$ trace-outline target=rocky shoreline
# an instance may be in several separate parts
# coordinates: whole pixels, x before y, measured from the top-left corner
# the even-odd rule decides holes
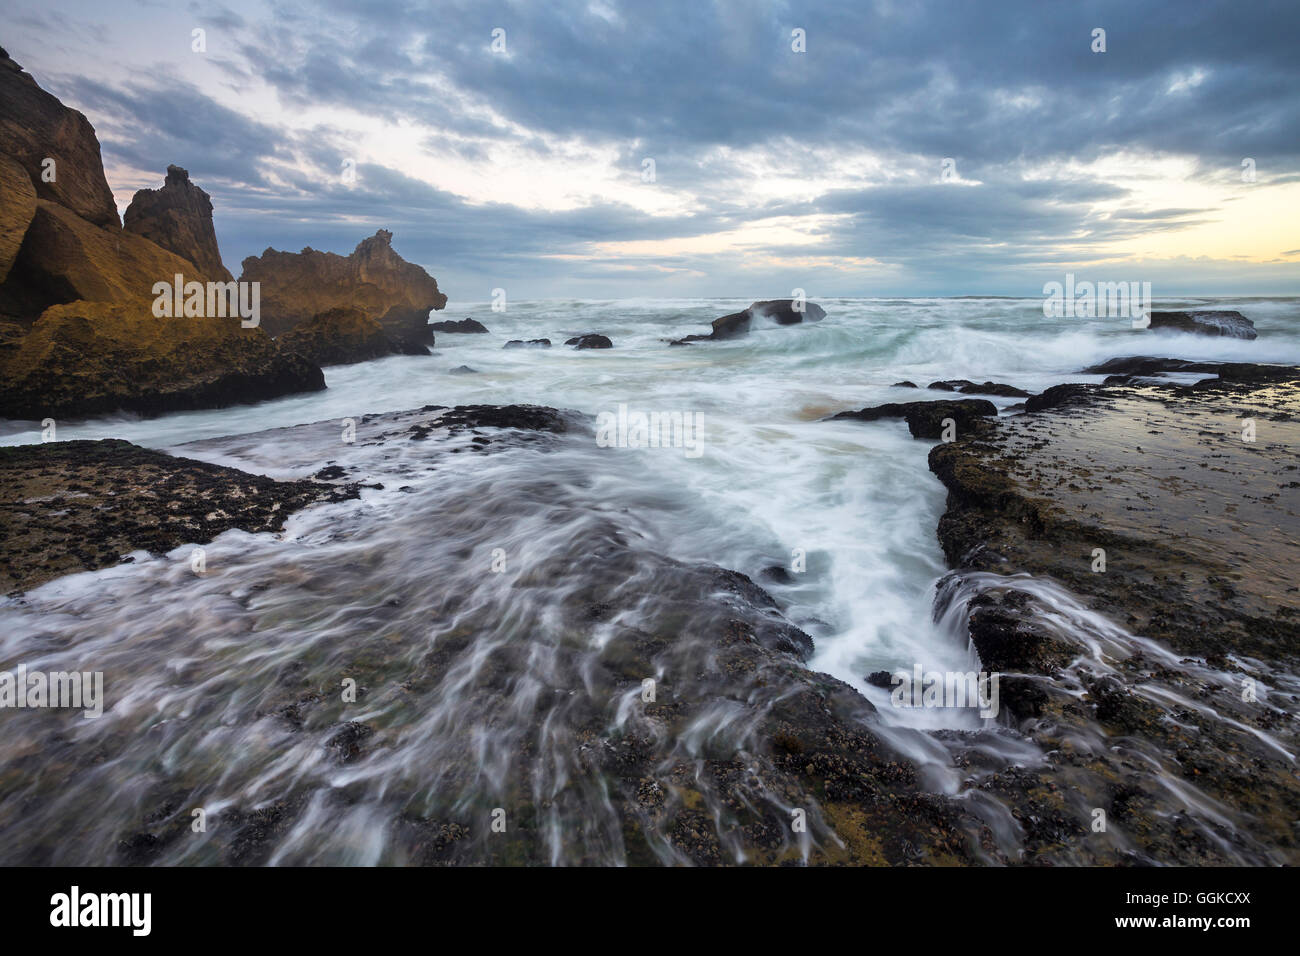
[[[1244,538],[1266,523],[1294,531],[1294,515],[1280,494],[1251,497],[1262,476],[1290,481],[1300,369],[1219,366],[1220,378],[1189,386],[1162,381],[1064,387],[1036,413],[963,419],[957,439],[934,446],[930,464],[950,491],[939,534],[954,571],[940,582],[934,613],[963,622],[985,668],[1002,672],[1003,718],[983,733],[931,732],[963,778],[955,794],[935,790],[895,745],[861,691],[806,667],[813,639],[784,617],[779,600],[739,571],[683,563],[639,550],[616,524],[591,514],[581,535],[525,576],[531,586],[567,596],[554,609],[568,635],[546,681],[588,689],[563,707],[586,780],[600,781],[627,863],[883,864],[887,865],[1296,863],[1300,786],[1293,770],[1295,686],[1279,686],[1272,669],[1295,666],[1294,620],[1274,604],[1295,540],[1199,542],[1134,509],[1153,490],[1179,495],[1205,513],[1234,504]],[[332,464],[312,480],[281,482],[112,442],[73,442],[4,450],[7,584],[20,590],[68,571],[102,567],[137,548],[162,551],[230,529],[273,530],[296,508],[357,496],[359,472]],[[485,453],[590,439],[586,417],[537,406],[430,407],[362,418],[355,442],[385,457],[440,459],[464,451]],[[427,864],[546,863],[545,818],[561,817],[580,830],[584,805],[575,792],[540,805],[533,795],[546,786],[525,748],[506,805],[523,825],[494,841],[473,815],[411,813],[395,780],[393,853],[409,862]],[[314,734],[337,760],[350,765],[379,753],[401,724],[351,721],[310,674],[269,688],[256,713],[283,715],[291,734]],[[408,673],[391,658],[401,647],[367,639],[353,649],[378,693],[392,681],[433,692],[478,653],[477,637],[495,626],[472,616]],[[307,789],[267,807],[231,807],[214,845],[222,863],[263,864],[312,801]],[[184,845],[188,791],[175,781],[146,804],[145,824],[119,834],[119,862],[159,864]],[[457,706],[467,723],[512,711],[509,689],[524,663],[503,648],[494,674]],[[590,507],[550,490],[546,469],[533,458],[518,494],[558,510]],[[992,755],[986,733],[1024,739],[1045,756],[1030,762]],[[721,706],[735,709],[726,722],[737,729],[700,751],[692,742]],[[439,774],[471,793],[478,770],[467,749]],[[523,740],[535,739],[554,712],[516,714]],[[1239,452],[1236,415],[1257,418],[1256,447]],[[449,514],[439,533],[469,544],[475,532]],[[1220,560],[1247,545],[1283,563]],[[790,833],[790,807],[806,812],[806,839]],[[663,674],[657,696],[640,699],[643,678]],[[1106,549],[1106,571],[1092,572],[1093,546]],[[1255,681],[1260,698],[1242,700],[1242,680]],[[1225,448],[1244,457],[1222,472]],[[1159,461],[1180,472],[1176,491]],[[602,647],[594,663],[581,648]]]
[[[1234,843],[1258,863],[1297,862],[1300,789],[1293,758],[1300,746],[1296,719],[1300,616],[1294,570],[1300,557],[1300,368],[1139,358],[1115,360],[1089,372],[1119,372],[1104,385],[1060,385],[1029,401],[1027,414],[971,422],[957,441],[935,446],[929,465],[948,489],[948,504],[937,531],[953,574],[941,584],[937,612],[964,602],[970,637],[985,666],[1004,670],[1003,701],[1017,727],[1052,753],[1048,767],[1014,783],[1028,815],[1064,809],[1063,794],[1074,793],[1075,812],[1100,810],[1127,832],[1131,849],[1113,862],[1223,863],[1225,847]],[[1062,626],[1060,602],[1042,589],[1059,585],[1121,628]],[[1151,766],[1195,789],[1174,794],[1152,783]],[[1155,378],[1164,370],[1218,374],[1191,385]],[[1212,818],[1215,805],[1235,826],[1188,827],[1197,810]],[[1003,773],[979,786],[1002,787]],[[1065,850],[1047,846],[1047,860]],[[1044,802],[1032,794],[1061,794]]]

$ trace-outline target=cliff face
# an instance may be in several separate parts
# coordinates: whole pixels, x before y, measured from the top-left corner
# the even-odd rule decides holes
[[[233,277],[222,263],[212,219],[213,208],[209,194],[189,181],[188,170],[169,164],[164,186],[160,189],[144,189],[137,191],[124,216],[124,230],[142,237],[194,264],[202,271],[220,281],[230,281]]]
[[[288,393],[325,388],[320,368],[302,356],[281,350],[261,328],[242,328],[238,318],[211,317],[157,318],[153,313],[153,286],[181,273],[187,281],[205,282],[229,278],[224,269],[217,274],[139,234],[121,228],[103,171],[98,142],[86,117],[63,106],[0,52],[0,249],[0,417],[26,419],[97,414],[123,409],[149,413],[256,401]],[[189,254],[221,265],[210,223],[210,202],[202,191],[176,181],[145,202],[138,223],[152,224],[155,235]],[[53,183],[42,177],[46,155],[56,159]]]
[[[447,299],[439,290],[435,279],[422,268],[401,258],[391,247],[392,233],[383,229],[361,242],[348,257],[307,248],[298,253],[283,252],[268,248],[261,256],[244,259],[241,280],[261,282],[262,326],[275,336],[318,314],[337,308],[358,309],[381,324],[388,333],[412,341],[426,343],[433,341],[427,322],[429,310],[444,309]]]
[[[0,50],[0,151],[9,155],[27,170],[38,197],[60,204],[96,226],[119,226],[116,204],[104,174],[99,144],[92,126],[82,113],[64,106],[57,98],[40,88],[33,77]]]

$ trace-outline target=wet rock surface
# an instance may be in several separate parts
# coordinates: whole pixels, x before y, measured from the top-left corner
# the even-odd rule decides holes
[[[583,863],[698,864],[946,864],[988,861],[993,834],[961,801],[928,791],[920,774],[877,733],[873,706],[850,686],[804,667],[813,640],[783,617],[776,599],[742,573],[714,566],[680,562],[643,547],[615,515],[598,512],[551,451],[561,441],[591,441],[584,417],[538,406],[430,408],[363,417],[345,469],[331,464],[321,476],[358,478],[378,467],[439,474],[455,454],[487,438],[501,453],[455,462],[455,495],[424,493],[405,502],[400,533],[420,544],[420,567],[408,567],[370,528],[362,538],[341,510],[325,523],[353,549],[347,566],[314,557],[311,548],[259,565],[258,574],[218,582],[233,649],[253,635],[267,657],[255,675],[233,673],[230,661],[193,658],[179,681],[206,688],[184,720],[160,721],[158,712],[124,709],[94,744],[106,760],[171,742],[185,757],[132,782],[137,799],[108,801],[96,841],[8,841],[7,861],[47,862],[94,856],[134,865],[326,862],[333,859],[319,834],[371,833],[372,862],[434,865]],[[78,761],[79,745],[47,722],[22,727],[29,740],[0,777],[0,831],[9,833],[13,786],[33,794],[59,788]],[[449,589],[430,572],[506,541],[539,506],[562,529],[563,550],[476,576],[471,590]],[[246,447],[301,448],[297,435],[335,432],[335,422],[195,443],[194,451],[227,455]],[[210,742],[217,723],[223,735],[252,730],[238,767],[214,776],[193,733]],[[510,464],[509,493],[487,510],[466,506],[503,481],[500,460]],[[241,776],[276,777],[261,800],[239,795]],[[224,804],[196,837],[189,810],[216,799]],[[340,674],[354,679],[364,719],[337,692]],[[329,600],[286,606],[285,589],[329,594]],[[298,770],[284,778],[264,771],[291,758]],[[294,481],[312,496],[341,489]],[[188,642],[190,632],[178,629],[157,640]],[[125,446],[120,453],[184,462]],[[504,832],[493,830],[495,807],[503,812]],[[310,654],[297,653],[310,633]]]
[[[445,320],[429,324],[432,332],[440,332],[464,334],[483,334],[489,331],[483,324],[471,318],[466,318],[462,320]]]
[[[851,411],[839,412],[827,420],[852,420],[868,422],[894,418],[905,418],[913,438],[942,439],[946,420],[951,419],[959,432],[968,428],[978,419],[997,415],[997,407],[987,400],[969,399],[965,400],[892,403]]]
[[[283,482],[233,469],[153,451],[119,440],[53,442],[0,449],[0,593],[24,591],[60,575],[112,566],[134,551],[166,552],[186,543],[205,544],[226,530],[237,528],[251,532],[279,530],[291,513],[311,503],[355,497],[356,489],[304,481]]]
[[[699,341],[718,341],[743,337],[750,332],[755,319],[773,322],[779,325],[799,324],[805,321],[818,321],[825,317],[825,309],[813,302],[797,303],[803,307],[797,309],[795,299],[757,301],[745,310],[720,317],[712,322],[712,329],[708,335],[694,334],[672,341],[669,345],[683,345]]]
[[[990,382],[974,383],[967,379],[938,381],[930,383],[927,388],[933,390],[960,392],[964,394],[974,394],[991,395],[1001,397],[1028,397],[1031,393],[1007,384]]]
[[[595,333],[588,333],[567,339],[564,344],[573,346],[577,349],[605,349],[612,348],[612,342],[608,337]]]
[[[550,348],[551,344],[550,340],[545,338],[529,340],[510,340],[505,343],[503,348],[507,349],[524,348]]]
[[[1194,310],[1190,311],[1153,311],[1150,315],[1150,328],[1154,330],[1164,329],[1210,336],[1218,336],[1253,340],[1257,338],[1257,332],[1252,321],[1239,312],[1230,310]]]
[[[949,491],[938,535],[950,565],[958,570],[941,585],[937,611],[960,610],[983,666],[1003,670],[1004,707],[1016,727],[1050,754],[1044,767],[994,771],[977,785],[1006,803],[1028,832],[1027,850],[1042,861],[1074,859],[1097,836],[1086,815],[1103,811],[1117,837],[1093,860],[1295,863],[1300,857],[1293,820],[1300,814],[1300,790],[1292,755],[1300,744],[1293,713],[1300,689],[1300,607],[1293,569],[1300,560],[1300,369],[1214,362],[1217,377],[1188,385],[1155,381],[1104,386],[1065,385],[1046,390],[1032,413],[980,423],[958,441],[931,449],[930,466]],[[1089,372],[1149,375],[1193,370],[1181,361],[1140,357],[1103,363]]]

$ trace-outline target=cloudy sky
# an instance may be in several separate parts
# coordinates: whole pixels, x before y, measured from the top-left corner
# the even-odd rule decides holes
[[[213,196],[219,242],[228,267],[266,248],[348,251],[364,236],[388,227],[400,254],[427,267],[454,301],[484,301],[499,286],[514,299],[540,297],[779,296],[801,287],[810,295],[1034,295],[1069,271],[1083,279],[1152,281],[1154,294],[1300,294],[1300,4],[1293,2],[986,2],[901,0],[807,3],[611,0],[405,3],[395,0],[199,3],[48,0],[8,0],[2,44],[43,86],[90,117],[103,145],[108,177],[123,210],[136,188],[159,185],[167,163],[178,163]]]

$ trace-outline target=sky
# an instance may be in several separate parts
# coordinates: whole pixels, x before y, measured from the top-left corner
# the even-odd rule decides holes
[[[453,301],[484,302],[500,287],[511,298],[780,297],[802,288],[807,296],[1039,295],[1051,280],[1151,281],[1154,296],[1300,294],[1300,2],[966,2],[962,0],[834,0],[824,3],[578,0],[407,3],[394,0],[199,3],[54,0],[8,0],[0,44],[48,90],[87,115],[97,132],[120,211],[138,188],[160,186],[168,163],[184,166],[213,199],[218,240],[228,268],[268,248],[347,251],[381,227],[392,230],[395,250],[428,269]]]

